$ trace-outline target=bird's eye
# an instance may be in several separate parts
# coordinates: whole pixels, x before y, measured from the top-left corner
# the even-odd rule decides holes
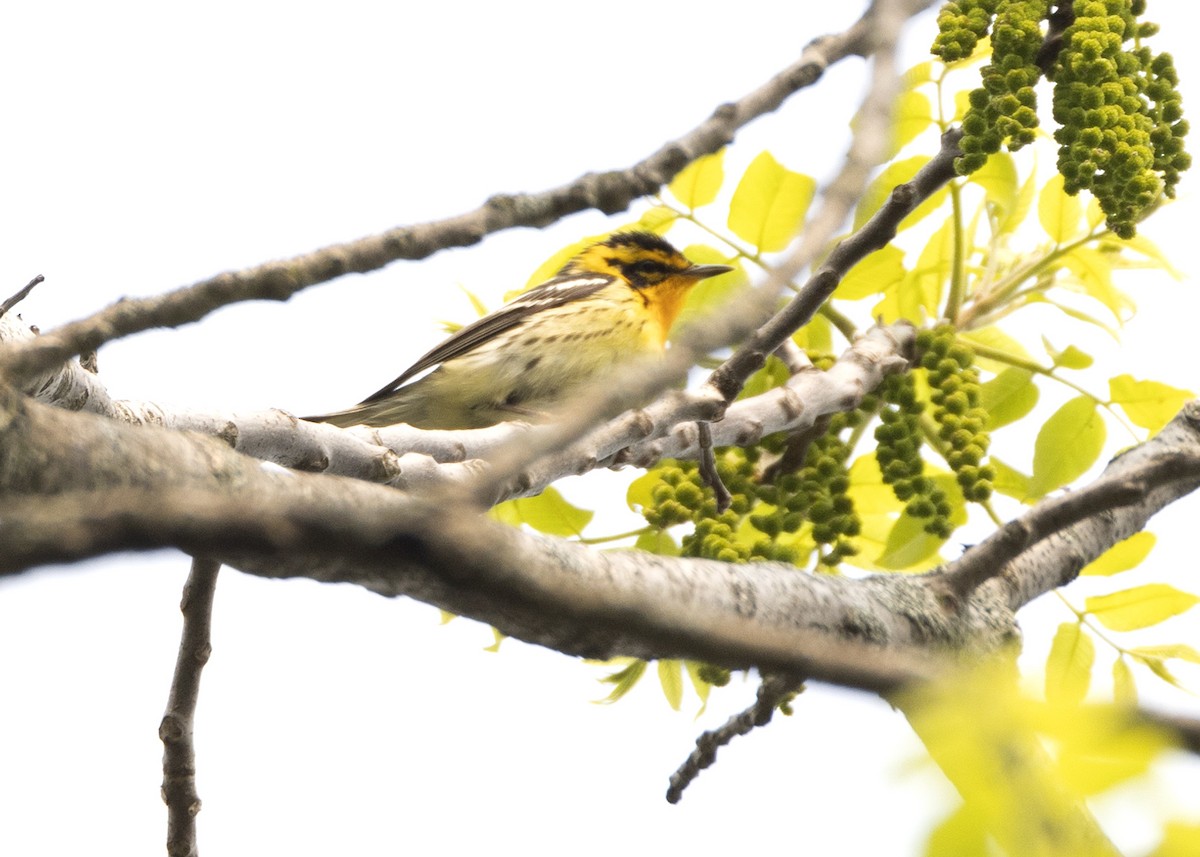
[[[647,259],[639,261],[632,266],[633,271],[643,276],[648,275],[657,274],[665,272],[666,266],[660,262]]]

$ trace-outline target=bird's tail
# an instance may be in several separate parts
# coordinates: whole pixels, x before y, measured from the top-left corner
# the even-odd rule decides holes
[[[302,417],[306,421],[327,423],[341,427],[347,427],[359,425],[377,427],[406,423],[419,428],[427,427],[426,405],[421,396],[408,396],[395,393],[379,400],[364,402],[347,409],[327,414]]]

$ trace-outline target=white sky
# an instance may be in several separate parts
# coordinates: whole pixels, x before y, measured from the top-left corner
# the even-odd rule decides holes
[[[475,207],[491,193],[543,190],[590,170],[627,166],[786,66],[811,37],[849,25],[862,4],[611,2],[592,4],[207,3],[200,14],[169,4],[9,3],[0,15],[0,101],[8,130],[0,173],[0,296],[13,292],[37,272],[48,278],[20,310],[45,330],[127,295],[152,294],[227,270]],[[702,728],[710,728],[753,698],[749,681],[717,695],[704,718],[669,710],[651,680],[616,707],[589,704],[604,694],[593,667],[509,641],[494,655],[488,628],[461,620],[441,628],[435,609],[346,588],[261,580],[225,571],[217,594],[214,645],[197,716],[201,847],[210,854],[600,853],[670,849],[696,854],[802,847],[818,854],[911,853],[951,804],[949,788],[926,766],[900,714],[865,696],[815,687],[797,703],[797,714],[734,744],[674,808],[661,799],[668,778]],[[161,853],[165,824],[157,731],[175,654],[184,559],[168,554],[118,557],[67,571],[46,569],[0,586],[0,854]],[[587,213],[547,231],[506,232],[477,247],[314,288],[285,304],[240,304],[181,331],[145,334],[103,349],[100,368],[114,395],[200,408],[323,410],[347,406],[383,384],[441,336],[436,321],[471,317],[461,284],[493,306],[559,245],[606,227],[603,216]],[[852,60],[741,135],[731,157],[743,164],[766,146],[788,165],[824,178],[835,165],[864,66]],[[1198,389],[1187,348],[1197,314],[1193,283],[1153,282],[1136,293],[1143,312],[1107,365]],[[1149,231],[1185,271],[1194,269],[1195,180],[1185,179],[1181,200]],[[1183,39],[1189,4],[1157,0],[1151,10],[1166,26],[1159,46],[1176,51],[1186,94],[1199,73]],[[1160,559],[1188,572],[1190,507],[1164,515]],[[1171,785],[1200,774],[1189,762],[1129,808],[1183,807]],[[1154,830],[1134,812],[1122,815],[1122,841],[1144,846]],[[1069,618],[1063,608],[1041,603],[1028,612],[1052,624]],[[1195,619],[1164,626],[1162,641],[1179,640]],[[931,37],[928,24],[908,47],[915,62]]]

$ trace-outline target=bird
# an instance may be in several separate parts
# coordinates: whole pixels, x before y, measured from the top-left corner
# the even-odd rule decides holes
[[[535,422],[549,418],[555,406],[620,363],[642,355],[662,354],[671,328],[692,289],[699,281],[734,271],[730,265],[696,265],[658,234],[644,231],[619,231],[582,249],[551,279],[522,293],[493,312],[462,328],[428,352],[391,382],[352,408],[303,419],[346,427],[358,425],[378,427],[402,423],[421,429],[479,429],[512,419]]]

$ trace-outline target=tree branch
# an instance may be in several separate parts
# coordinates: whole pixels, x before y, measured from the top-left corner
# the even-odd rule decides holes
[[[47,371],[73,356],[99,347],[106,342],[156,327],[174,327],[198,320],[219,307],[246,300],[285,300],[309,286],[348,274],[374,271],[396,261],[423,259],[442,249],[473,245],[492,233],[519,226],[544,227],[573,213],[593,209],[609,214],[625,210],[634,199],[657,192],[694,159],[726,146],[745,124],[778,108],[790,95],[816,82],[829,66],[851,55],[865,55],[871,48],[873,6],[845,32],[812,41],[797,62],[736,102],[721,105],[702,124],[625,170],[586,174],[572,182],[537,194],[495,195],[474,211],[437,221],[405,227],[237,272],[229,272],[156,297],[123,300],[81,321],[67,324],[15,350],[0,353],[0,372],[16,383]],[[909,15],[930,4],[928,0],[909,0],[902,6]]]
[[[198,853],[195,818],[201,807],[195,780],[195,757],[193,741],[194,722],[201,673],[211,654],[211,617],[215,589],[220,562],[194,557],[190,574],[184,586],[181,606],[183,625],[179,649],[165,713],[159,728],[159,736],[164,745],[162,797],[168,808],[167,850],[170,857],[194,857]]]

